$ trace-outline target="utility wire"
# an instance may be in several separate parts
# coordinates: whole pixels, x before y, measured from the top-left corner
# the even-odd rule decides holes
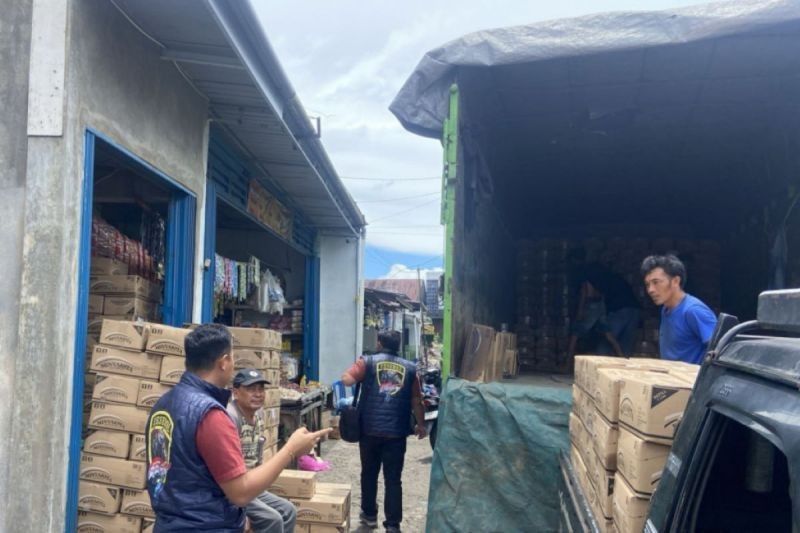
[[[401,182],[406,181],[422,181],[437,180],[441,180],[442,178],[438,176],[430,177],[422,177],[400,178],[387,178],[365,177],[352,177],[340,176],[340,179],[348,180],[365,181],[379,181],[384,182],[388,181],[393,182],[397,181]]]
[[[431,204],[440,200],[436,198],[429,201],[398,212],[375,219],[368,222],[372,223],[401,215],[417,209]]]
[[[406,200],[427,197],[441,194],[439,190],[434,192],[417,195],[404,197],[383,199],[369,200],[365,200],[357,201],[358,204],[369,203],[390,202]]]

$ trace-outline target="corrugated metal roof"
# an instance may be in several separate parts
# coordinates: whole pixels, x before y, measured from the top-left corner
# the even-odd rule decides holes
[[[421,282],[414,279],[374,279],[365,281],[365,287],[393,293],[405,295],[411,302],[420,303]]]
[[[339,178],[280,65],[248,1],[194,0],[114,0],[115,4],[137,28],[161,47],[161,57],[174,63],[191,84],[208,99],[211,118],[217,121],[235,141],[254,166],[264,173],[259,178],[269,182],[288,197],[289,207],[298,212],[312,225],[322,230],[342,230],[358,234],[365,224],[365,219]]]

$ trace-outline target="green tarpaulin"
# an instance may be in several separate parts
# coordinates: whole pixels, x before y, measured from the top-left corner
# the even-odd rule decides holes
[[[438,439],[432,465],[427,526],[428,533],[453,532],[536,532],[557,531],[559,519],[558,484],[558,451],[568,449],[568,418],[571,407],[571,391],[568,387],[498,383],[482,384],[452,378],[447,382],[439,417]]]

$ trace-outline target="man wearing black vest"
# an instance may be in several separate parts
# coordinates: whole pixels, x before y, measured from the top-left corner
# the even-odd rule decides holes
[[[387,532],[399,532],[402,519],[402,484],[401,480],[412,411],[417,422],[415,433],[421,439],[426,436],[421,388],[414,364],[397,356],[400,341],[398,332],[387,332],[378,335],[379,354],[361,358],[342,375],[342,382],[348,386],[361,382],[361,390],[358,402],[362,424],[359,446],[362,467],[361,478],[361,522],[370,527],[377,527],[377,487],[379,471],[383,466],[385,487],[384,507],[385,519],[383,524]]]
[[[245,526],[244,507],[269,487],[284,469],[298,456],[309,452],[330,429],[312,433],[303,428],[296,431],[280,451],[266,463],[248,471],[244,462],[237,427],[225,409],[231,394],[226,388],[231,381],[234,371],[231,334],[224,326],[216,324],[202,325],[189,334],[185,339],[186,370],[179,384],[161,398],[152,409],[146,427],[147,449],[147,487],[156,517],[154,532],[177,532],[206,531],[241,533]]]

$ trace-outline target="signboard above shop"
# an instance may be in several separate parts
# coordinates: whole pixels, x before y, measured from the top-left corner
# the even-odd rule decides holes
[[[254,179],[249,182],[249,186],[247,208],[248,212],[265,225],[287,240],[291,240],[292,234],[292,216],[289,210],[261,185]]]

